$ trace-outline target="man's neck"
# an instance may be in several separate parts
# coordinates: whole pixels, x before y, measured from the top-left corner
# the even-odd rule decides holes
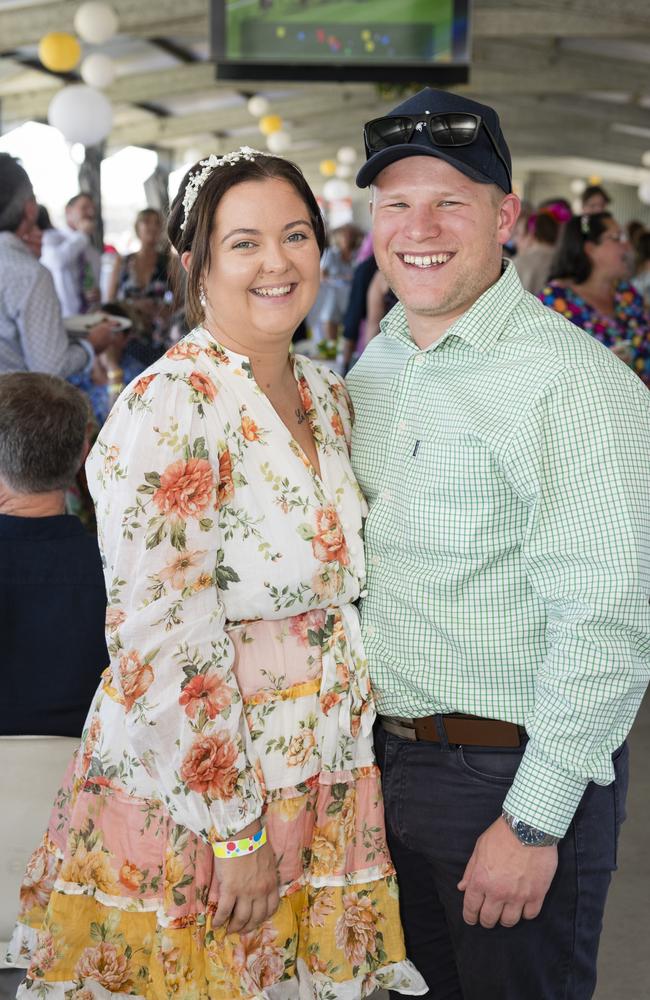
[[[65,513],[65,496],[64,491],[55,491],[37,494],[23,494],[15,492],[0,482],[0,514],[28,518],[36,518],[61,515]]]

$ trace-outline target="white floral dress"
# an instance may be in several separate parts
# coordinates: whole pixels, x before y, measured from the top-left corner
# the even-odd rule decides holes
[[[427,987],[405,957],[394,872],[385,844],[380,785],[370,740],[374,711],[355,603],[363,586],[362,500],[349,464],[350,404],[340,378],[305,359],[293,358],[294,373],[318,451],[321,474],[317,474],[256,383],[247,359],[220,347],[205,329],[197,328],[123,392],[87,461],[88,482],[95,501],[108,596],[107,633],[111,658],[87,720],[80,749],[55,804],[48,832],[32,858],[21,891],[21,912],[9,958],[30,968],[18,995],[70,1000],[117,996],[225,1000],[355,1000],[382,986],[419,996]],[[260,815],[278,862],[282,899],[276,914],[252,934],[231,934],[211,923],[216,901],[209,893],[213,859],[211,841],[228,839]]]

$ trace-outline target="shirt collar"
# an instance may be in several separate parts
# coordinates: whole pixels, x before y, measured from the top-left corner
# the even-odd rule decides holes
[[[0,539],[15,539],[44,540],[85,535],[86,531],[82,523],[76,516],[67,514],[38,517],[23,517],[15,515],[0,514]]]
[[[480,352],[486,352],[500,339],[507,319],[526,294],[512,261],[504,260],[501,277],[480,296],[467,311],[460,316],[445,332],[441,338],[429,346],[426,350],[435,349],[444,341],[453,336],[462,340]],[[414,352],[419,350],[412,338],[403,306],[399,301],[381,322],[380,326],[382,331],[408,345]]]

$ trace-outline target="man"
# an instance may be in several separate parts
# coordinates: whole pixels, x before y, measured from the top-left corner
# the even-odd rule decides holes
[[[0,622],[3,696],[0,700],[0,735],[45,735],[80,736],[90,703],[108,659],[104,633],[106,601],[101,559],[96,539],[87,534],[77,517],[65,515],[65,491],[72,483],[88,451],[87,430],[89,410],[81,391],[55,376],[33,373],[0,374]]]
[[[114,323],[106,321],[91,327],[85,340],[71,342],[64,329],[60,307],[50,273],[37,259],[39,240],[35,238],[35,224],[38,208],[28,176],[17,160],[8,154],[0,152],[0,372],[25,371],[39,371],[65,376],[91,370],[96,352],[101,352],[112,343]]]
[[[597,185],[591,185],[586,187],[581,197],[582,203],[582,213],[591,215],[607,211],[611,200],[609,196],[601,186]]]
[[[42,262],[52,274],[64,317],[81,314],[89,311],[101,301],[99,286],[101,267],[101,256],[91,240],[96,228],[96,210],[92,197],[82,192],[70,199],[65,206],[65,216],[66,224],[63,228],[46,230],[43,235]]]
[[[650,641],[650,393],[613,354],[524,291],[513,265],[501,258],[520,209],[512,190],[509,152],[494,109],[449,93],[425,90],[365,128],[367,159],[356,182],[371,187],[373,242],[378,265],[399,299],[348,378],[356,415],[352,446],[353,465],[370,506],[366,527],[368,590],[362,608],[363,633],[378,705],[377,754],[382,769],[389,841],[399,878],[407,948],[437,1000],[584,1000],[593,994],[598,936],[624,808],[627,767],[625,740],[648,680]]]

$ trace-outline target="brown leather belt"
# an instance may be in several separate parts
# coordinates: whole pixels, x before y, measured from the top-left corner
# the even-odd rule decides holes
[[[503,721],[461,714],[447,714],[411,719],[397,717],[379,716],[379,722],[386,731],[399,737],[415,741],[441,742],[438,726],[440,723],[448,742],[459,745],[510,748],[521,746],[526,736],[525,730],[516,724]]]

